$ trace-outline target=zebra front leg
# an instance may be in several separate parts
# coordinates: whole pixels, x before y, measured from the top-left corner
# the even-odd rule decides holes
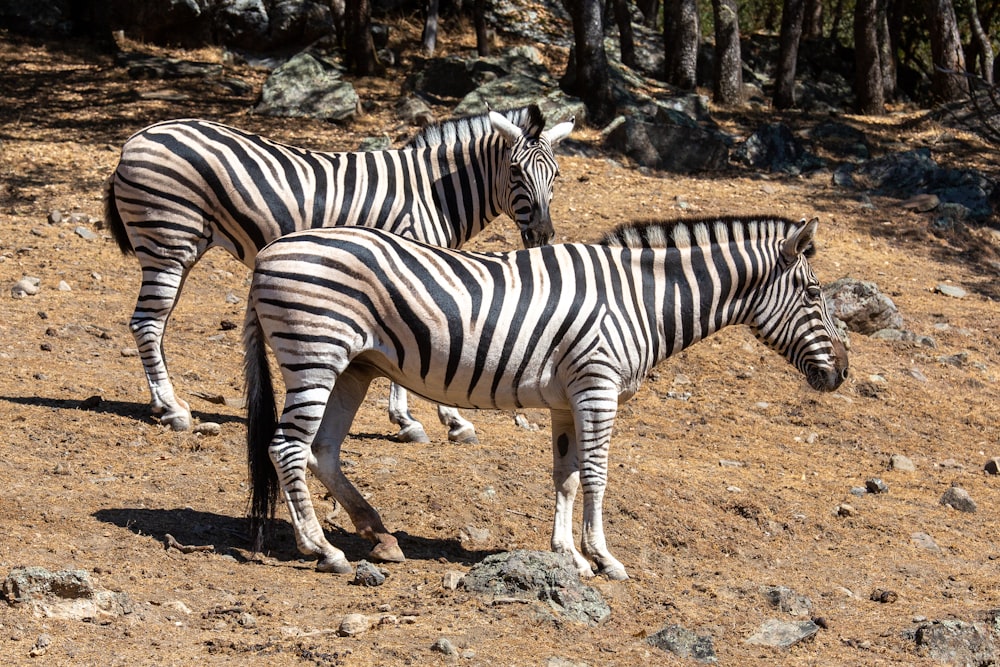
[[[188,430],[193,423],[188,403],[176,397],[168,372],[163,347],[165,329],[189,268],[180,263],[163,266],[142,266],[143,277],[139,295],[130,325],[144,369],[151,396],[151,409],[161,423],[176,431]]]
[[[341,445],[366,394],[374,375],[361,367],[352,365],[341,374],[327,404],[322,423],[313,444],[310,467],[348,513],[358,533],[375,544],[369,556],[379,562],[401,562],[405,559],[396,539],[385,527],[379,514],[363,497],[344,475],[340,463]]]
[[[413,418],[408,409],[407,390],[393,382],[390,386],[389,406],[388,410],[390,421],[400,427],[394,439],[401,442],[429,443],[430,441],[421,423]]]
[[[586,399],[587,409],[578,408],[574,413],[577,426],[577,445],[584,499],[582,536],[581,545],[584,555],[593,560],[598,567],[598,572],[613,580],[629,579],[625,567],[608,551],[603,526],[603,498],[607,484],[610,437],[617,409],[617,391],[608,391],[606,396],[591,394]]]
[[[438,416],[441,423],[448,427],[448,437],[450,441],[465,444],[478,444],[479,442],[474,425],[460,415],[459,411],[455,408],[438,404]]]
[[[551,410],[552,430],[553,471],[552,476],[556,494],[555,511],[551,541],[551,548],[554,552],[570,554],[581,577],[589,578],[595,576],[591,565],[583,555],[576,549],[572,526],[573,518],[573,507],[580,480],[575,430],[572,413],[565,411]]]

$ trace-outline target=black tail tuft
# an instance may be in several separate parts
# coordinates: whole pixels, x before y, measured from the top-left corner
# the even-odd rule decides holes
[[[261,551],[269,536],[270,524],[275,512],[279,488],[278,476],[268,452],[269,447],[277,427],[277,413],[275,405],[273,386],[265,345],[255,309],[252,304],[248,308],[244,331],[244,366],[247,421],[247,459],[251,494],[248,510],[253,551]]]
[[[117,206],[114,188],[115,174],[112,174],[107,183],[104,202],[105,206],[105,220],[111,230],[112,234],[123,254],[127,255],[134,254],[134,250]]]

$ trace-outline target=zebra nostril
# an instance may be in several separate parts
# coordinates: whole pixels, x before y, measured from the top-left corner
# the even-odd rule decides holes
[[[842,381],[847,379],[849,375],[849,370],[846,368],[844,368],[841,373],[841,379]]]

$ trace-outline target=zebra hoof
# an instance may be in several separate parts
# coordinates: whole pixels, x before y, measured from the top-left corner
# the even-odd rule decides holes
[[[400,429],[394,438],[400,442],[425,443],[431,442],[421,424],[415,423]]]
[[[602,569],[600,573],[606,576],[609,580],[618,581],[628,580],[629,578],[628,574],[623,566],[618,565],[618,566],[609,567]]]
[[[174,431],[186,431],[191,429],[192,423],[191,414],[184,412],[168,412],[159,417],[160,423],[165,426]]]
[[[351,564],[344,557],[338,558],[323,558],[318,561],[316,568],[318,572],[326,572],[340,574],[349,574],[353,572]]]
[[[405,562],[405,556],[397,544],[391,544],[379,543],[369,553],[370,557],[377,562]]]
[[[450,430],[448,434],[448,439],[453,442],[461,444],[480,444],[477,435],[473,426],[468,425]]]

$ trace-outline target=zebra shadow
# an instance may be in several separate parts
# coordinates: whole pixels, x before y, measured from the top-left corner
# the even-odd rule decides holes
[[[102,415],[113,415],[127,418],[146,423],[156,423],[151,416],[148,403],[109,400],[96,396],[83,399],[34,396],[0,396],[0,400],[19,405],[66,410],[77,410]],[[222,423],[244,423],[245,417],[221,413],[191,410],[196,421]]]
[[[125,529],[139,537],[151,538],[167,547],[168,535],[181,545],[188,547],[211,547],[213,553],[231,556],[240,562],[248,562],[252,559],[249,524],[246,517],[235,517],[185,508],[166,509],[130,508],[100,509],[92,514],[99,521]],[[470,550],[457,538],[426,538],[397,530],[395,534],[408,560],[432,560],[470,566],[501,550],[495,549]],[[265,555],[280,561],[309,563],[296,548],[293,529],[288,521],[276,519],[271,526]],[[353,532],[327,524],[325,529],[328,539],[345,553],[351,562],[367,559],[371,544]]]

